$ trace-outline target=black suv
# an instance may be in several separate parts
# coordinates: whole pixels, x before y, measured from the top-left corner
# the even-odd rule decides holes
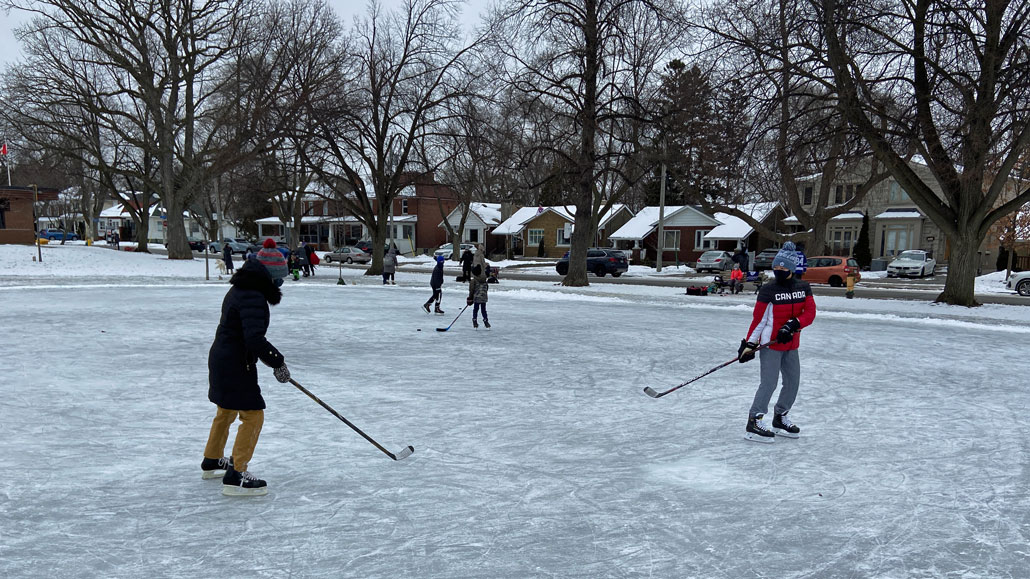
[[[628,261],[623,251],[607,248],[589,248],[587,255],[587,270],[601,278],[610,273],[615,278],[628,271]],[[564,276],[568,274],[569,258],[569,251],[555,264],[557,273]]]

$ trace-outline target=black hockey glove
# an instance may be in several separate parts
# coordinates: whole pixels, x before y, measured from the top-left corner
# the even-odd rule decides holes
[[[472,306],[474,301],[472,297],[468,297],[466,301],[467,306]]]
[[[286,383],[290,381],[291,376],[289,371],[285,363],[279,367],[274,369],[274,375],[277,380],[281,383]]]
[[[744,339],[742,339],[738,352],[738,362],[744,363],[755,358],[755,351],[758,347],[758,345],[753,343],[748,342]]]
[[[796,318],[792,318],[783,325],[778,332],[776,339],[777,343],[785,344],[791,342],[795,333],[801,329],[800,323]]]

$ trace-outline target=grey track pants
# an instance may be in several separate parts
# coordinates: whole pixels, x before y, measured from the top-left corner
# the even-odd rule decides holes
[[[785,414],[790,410],[796,398],[799,385],[800,373],[800,363],[797,349],[782,351],[772,350],[767,348],[759,351],[761,382],[749,412],[749,417],[767,414],[770,400],[781,375],[783,383],[775,408],[776,414]]]

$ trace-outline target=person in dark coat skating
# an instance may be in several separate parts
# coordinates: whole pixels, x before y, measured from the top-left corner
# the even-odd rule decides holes
[[[228,244],[224,244],[222,253],[222,257],[224,264],[227,275],[234,273],[234,266],[232,258],[232,249]]]
[[[435,313],[440,314],[446,313],[441,309],[442,285],[444,276],[443,271],[444,264],[446,260],[445,256],[441,255],[436,257],[436,264],[432,272],[430,285],[433,292],[432,297],[423,305],[423,309],[428,313],[430,312],[430,306],[435,300]]]
[[[471,279],[471,274],[474,257],[473,253],[468,249],[466,249],[461,256],[460,260],[462,268],[462,281],[467,282]]]
[[[304,257],[304,261],[302,263],[305,277],[314,276],[314,257],[315,251],[312,245],[302,242],[301,245],[301,251]]]
[[[231,287],[223,300],[220,321],[209,354],[209,400],[217,406],[201,466],[204,479],[214,478],[223,472],[223,495],[262,495],[267,493],[266,482],[252,475],[248,469],[263,423],[263,412],[265,405],[258,382],[257,360],[273,368],[276,379],[283,384],[291,379],[283,355],[264,337],[270,321],[269,306],[278,304],[283,296],[265,266],[256,260],[246,260],[230,281]],[[240,420],[231,458],[223,457],[230,427],[238,416]]]

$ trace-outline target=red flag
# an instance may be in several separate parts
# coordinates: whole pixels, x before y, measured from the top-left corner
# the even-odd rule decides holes
[[[0,148],[0,155],[6,156],[8,153],[7,143],[4,143],[3,144]]]

